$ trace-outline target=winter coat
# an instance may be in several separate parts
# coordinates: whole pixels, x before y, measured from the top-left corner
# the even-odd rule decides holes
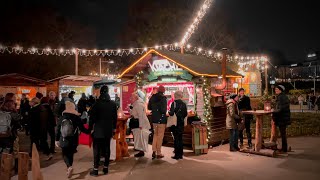
[[[78,132],[79,134],[78,130],[87,134],[90,134],[90,130],[85,128],[84,125],[81,120],[80,117],[74,114],[68,113],[63,113],[63,116],[58,120],[56,134],[56,141],[60,141],[60,145],[62,145],[62,147],[72,146],[75,147],[78,145],[78,138],[79,140]],[[64,142],[62,138],[61,137],[61,126],[62,122],[64,119],[68,119],[72,121],[72,123],[75,134],[74,136],[68,137],[67,137]]]
[[[236,104],[238,103],[233,100],[234,99],[229,99],[226,103],[227,108],[226,125],[226,129],[237,129],[237,124],[236,120],[239,119],[240,119],[238,105]]]
[[[78,111],[81,115],[85,110],[86,112],[87,100],[88,99],[83,98],[81,98],[78,103],[77,108],[78,106]]]
[[[34,137],[40,137],[40,135],[41,131],[40,133],[41,128],[40,121],[40,104],[36,105],[30,109],[29,116],[30,135]]]
[[[252,110],[251,106],[250,99],[249,97],[244,95],[244,96],[239,98],[239,101],[238,106],[240,111],[243,111]],[[244,118],[249,119],[253,119],[253,115],[248,114],[244,116],[246,117]]]
[[[22,116],[26,116],[29,112],[31,108],[29,104],[29,100],[25,99],[26,100],[21,100],[20,105],[20,113]]]
[[[49,104],[45,103],[40,105],[40,125],[41,129],[40,129],[42,133],[40,134],[46,135],[48,130],[54,128],[56,125],[55,118],[53,113],[51,109]]]
[[[92,107],[90,112],[89,127],[90,131],[92,129],[94,130],[93,134],[93,138],[108,138],[113,136],[113,132],[116,130],[117,118],[117,110],[116,103],[109,98],[111,97],[107,94],[105,95],[100,95],[99,99],[97,101]]]
[[[139,119],[139,127],[141,127],[143,129],[147,129],[147,130],[151,129],[150,123],[146,115],[145,105],[143,100],[141,98],[137,98],[139,99],[132,104],[133,107],[131,111],[131,115],[135,118]]]
[[[276,99],[276,105],[272,115],[276,125],[278,126],[285,125],[289,125],[291,124],[290,119],[290,102],[288,97],[287,97],[283,92],[279,94]]]
[[[156,94],[152,95],[149,101],[148,105],[148,109],[152,111],[152,123],[162,124],[166,124],[167,122],[167,118],[166,114],[167,110],[167,102],[166,97],[162,94],[164,93],[159,92]]]
[[[188,115],[187,108],[186,104],[181,100],[179,99],[177,100],[176,100],[172,103],[170,108],[169,115],[172,116],[175,114],[176,114],[177,118],[177,127],[179,128],[183,128],[184,126],[184,120],[187,115]]]

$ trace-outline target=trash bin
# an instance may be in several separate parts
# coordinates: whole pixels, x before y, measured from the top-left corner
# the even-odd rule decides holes
[[[195,154],[196,155],[207,154],[208,152],[207,134],[207,127],[205,123],[201,122],[193,122],[192,125],[192,144],[193,150]]]

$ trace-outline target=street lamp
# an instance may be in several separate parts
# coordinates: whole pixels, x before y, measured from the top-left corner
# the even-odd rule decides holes
[[[274,94],[275,83],[275,80],[270,80],[271,87],[272,91],[272,98]]]
[[[236,91],[237,94],[238,92],[238,83],[236,81],[234,84],[233,82],[233,87]]]

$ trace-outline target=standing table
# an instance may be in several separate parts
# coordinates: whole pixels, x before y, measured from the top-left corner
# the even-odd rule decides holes
[[[116,160],[120,160],[124,157],[128,157],[130,156],[128,152],[128,145],[126,141],[126,136],[127,124],[128,116],[118,116],[117,123],[115,138],[116,138]]]
[[[262,144],[263,138],[262,140],[263,128],[263,116],[266,115],[271,115],[272,111],[256,110],[257,111],[252,110],[248,111],[242,111],[243,114],[250,114],[255,116],[256,118],[256,124],[255,143],[255,148],[254,150],[250,150],[244,149],[243,152],[255,154],[270,156],[274,157],[275,156],[275,152],[276,151],[267,149],[269,150],[262,149]],[[272,125],[271,132],[271,139],[276,136],[275,135],[276,131],[274,130],[275,128],[275,126],[273,122],[271,120]]]

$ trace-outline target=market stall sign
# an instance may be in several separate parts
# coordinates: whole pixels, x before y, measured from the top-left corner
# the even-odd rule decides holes
[[[178,76],[183,79],[191,81],[190,80],[192,79],[192,75],[190,74],[186,71],[178,67],[176,64],[172,63],[166,59],[163,59],[159,60],[154,60],[152,63],[148,62],[151,69],[151,71],[149,75],[148,76],[148,80],[150,81],[158,79],[159,76]]]

